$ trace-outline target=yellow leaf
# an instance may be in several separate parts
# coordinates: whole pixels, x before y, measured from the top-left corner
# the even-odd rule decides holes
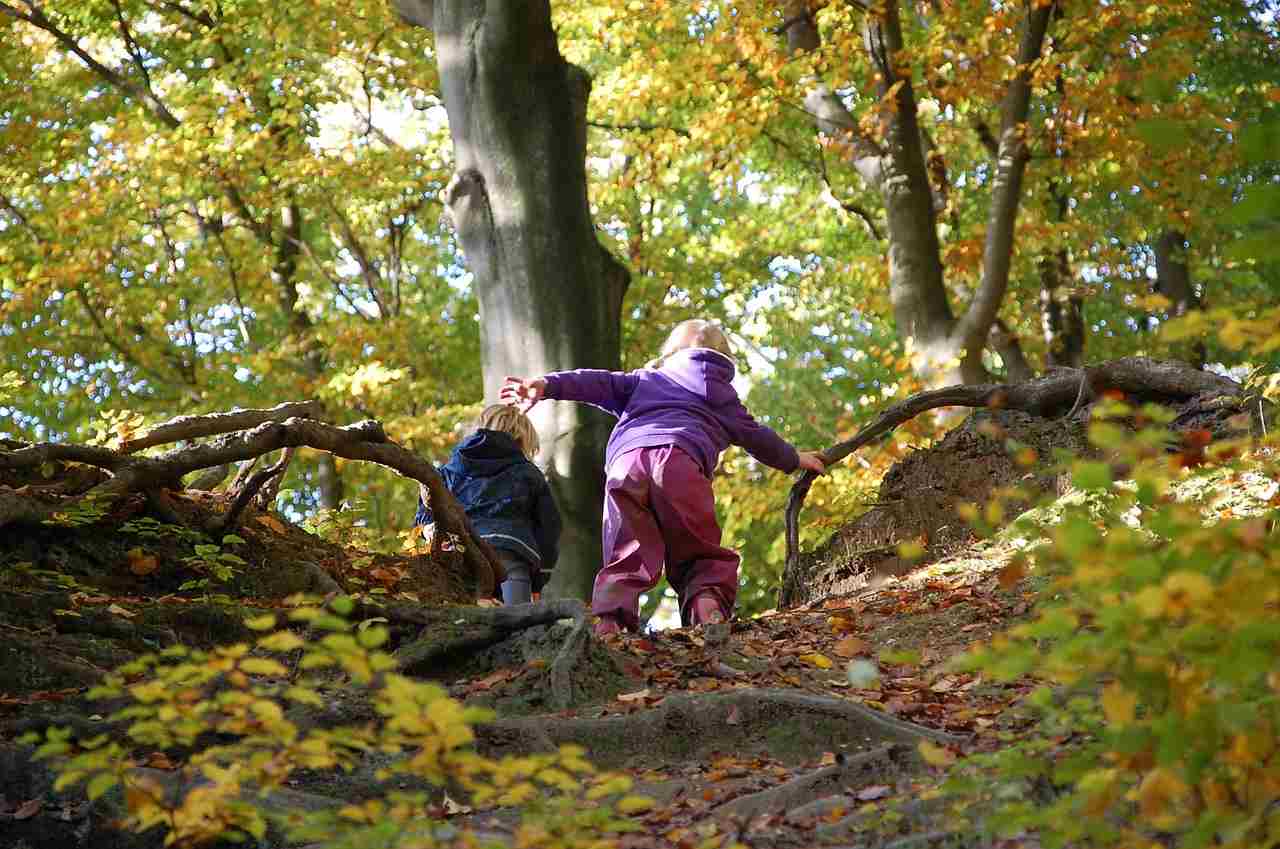
[[[654,802],[651,798],[635,795],[631,795],[624,797],[617,802],[615,807],[619,813],[626,814],[634,814],[649,810],[654,807]]]
[[[1134,720],[1138,698],[1136,694],[1128,691],[1118,684],[1112,683],[1104,688],[1101,699],[1103,710],[1108,721],[1114,724],[1128,724]]]
[[[918,749],[923,758],[929,765],[937,767],[947,766],[955,762],[957,756],[949,750],[926,740],[920,742]]]
[[[245,626],[252,630],[263,631],[273,628],[276,624],[276,617],[271,614],[266,614],[261,616],[247,619],[244,622]]]
[[[258,647],[264,650],[276,652],[286,652],[295,650],[304,646],[304,641],[297,635],[289,631],[280,631],[258,641]]]
[[[834,663],[827,657],[819,653],[807,653],[809,654],[800,655],[798,659],[802,662],[821,669],[831,669]]]

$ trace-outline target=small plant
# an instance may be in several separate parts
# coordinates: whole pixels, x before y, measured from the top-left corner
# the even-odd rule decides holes
[[[144,516],[129,521],[120,526],[121,532],[133,535],[144,541],[158,541],[168,538],[172,538],[184,543],[193,544],[198,543],[206,537],[198,531],[178,524],[163,523],[153,518]]]
[[[475,810],[518,807],[522,813],[513,844],[534,849],[607,847],[616,833],[634,827],[625,815],[648,809],[650,800],[630,794],[631,782],[627,776],[597,773],[576,746],[524,757],[488,758],[475,752],[473,724],[488,718],[489,712],[463,706],[437,686],[396,674],[394,659],[380,648],[390,636],[386,627],[371,619],[354,628],[346,619],[355,605],[346,597],[335,599],[327,609],[305,605],[290,612],[289,620],[324,636],[309,642],[268,614],[245,623],[266,635],[257,640],[203,652],[177,646],[124,665],[89,695],[95,698],[127,698],[131,703],[112,718],[130,723],[124,738],[73,741],[68,733],[50,730],[37,757],[58,759],[57,789],[83,782],[91,800],[121,786],[128,811],[125,826],[139,832],[158,826],[167,830],[166,845],[193,847],[223,839],[261,839],[273,824],[295,841],[326,847],[460,847],[477,845],[474,838],[444,824],[443,816],[464,809],[451,795]],[[297,771],[348,769],[371,750],[393,757],[381,774],[383,796],[322,811],[270,811],[264,796],[286,785]],[[293,708],[323,707],[325,680],[336,674],[346,679],[343,688],[366,691],[378,718],[370,723],[323,728],[295,724]],[[133,750],[162,751],[197,747],[182,769],[188,777],[203,776],[177,795],[133,767]],[[277,656],[297,657],[298,678]],[[435,791],[401,790],[409,782],[430,784]]]
[[[51,518],[44,521],[46,525],[65,527],[82,527],[97,524],[108,514],[108,505],[90,494],[73,502],[64,510],[55,512]]]
[[[183,559],[185,563],[209,577],[182,585],[184,589],[207,586],[210,579],[225,583],[231,580],[238,573],[238,567],[246,565],[246,561],[234,553],[223,550],[221,545],[204,543],[194,545],[194,554]],[[244,544],[245,540],[237,535],[229,534],[222,538],[222,545]]]
[[[967,659],[966,665],[1003,680],[1031,673],[1046,683],[1030,701],[1042,718],[1034,739],[971,762],[986,769],[986,783],[955,782],[952,789],[989,793],[998,803],[997,825],[1009,833],[1034,830],[1044,846],[1245,847],[1276,845],[1280,832],[1275,806],[1280,802],[1280,628],[1275,613],[1280,601],[1280,541],[1276,539],[1277,497],[1218,509],[1216,499],[1181,502],[1176,494],[1203,476],[1237,497],[1246,478],[1280,479],[1275,447],[1209,442],[1196,431],[1175,440],[1165,428],[1168,411],[1109,404],[1089,435],[1105,458],[1076,463],[1073,478],[1078,489],[1109,496],[1068,509],[1033,557],[1054,582],[1031,622],[1016,627]],[[1129,480],[1113,481],[1116,468],[1126,470]]]

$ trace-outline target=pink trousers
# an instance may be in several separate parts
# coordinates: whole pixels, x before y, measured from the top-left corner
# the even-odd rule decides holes
[[[669,582],[677,593],[684,625],[726,620],[732,612],[736,596],[740,556],[721,544],[721,532],[715,513],[712,485],[695,461],[679,447],[670,445],[634,449],[614,459],[607,471],[603,536],[604,566],[595,579],[591,611],[601,618],[596,632],[607,633],[623,628],[635,630],[639,627],[639,597],[657,584],[665,564]]]

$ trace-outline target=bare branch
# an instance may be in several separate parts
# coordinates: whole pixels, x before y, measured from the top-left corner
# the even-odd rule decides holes
[[[683,127],[639,122],[616,124],[600,121],[589,120],[585,123],[588,127],[618,132],[626,132],[630,131],[643,132],[669,131],[686,138],[690,136],[689,131]]]
[[[124,442],[119,450],[124,454],[131,454],[154,446],[224,434],[255,427],[267,422],[283,421],[290,418],[320,418],[324,412],[320,402],[313,400],[295,402],[285,402],[268,409],[249,409],[213,414],[181,416],[157,425],[138,437]]]
[[[1046,377],[1024,383],[959,385],[918,393],[890,406],[852,437],[821,452],[828,465],[837,463],[859,449],[890,433],[903,423],[927,411],[944,407],[992,408],[1016,410],[1043,417],[1078,409],[1082,400],[1092,399],[1107,389],[1115,389],[1139,397],[1155,395],[1171,398],[1188,399],[1204,394],[1239,396],[1243,387],[1231,379],[1196,369],[1182,363],[1130,357],[1083,369],[1061,369]],[[785,513],[785,529],[787,550],[785,574],[795,574],[799,564],[799,514],[816,475],[807,471],[802,473],[790,492]]]
[[[84,463],[111,471],[112,477],[79,497],[109,507],[124,496],[169,486],[191,472],[258,457],[283,448],[307,446],[349,459],[371,462],[388,467],[428,487],[430,505],[440,529],[461,539],[464,559],[477,578],[479,594],[491,595],[504,572],[495,550],[474,532],[463,510],[446,486],[433,464],[389,440],[378,421],[366,421],[340,428],[296,416],[282,421],[267,421],[251,429],[227,434],[211,442],[171,450],[155,458],[83,445],[47,443],[0,451],[0,469],[32,468],[52,460]],[[51,518],[60,505],[17,505],[12,498],[0,495],[0,527],[14,521],[43,521]],[[188,433],[225,428],[227,414],[191,418],[185,423]]]

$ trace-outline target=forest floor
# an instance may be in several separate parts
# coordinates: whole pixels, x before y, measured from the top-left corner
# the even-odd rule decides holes
[[[549,657],[564,638],[564,623],[529,627],[460,658],[448,652],[421,675],[442,682],[458,700],[495,709],[498,719],[477,731],[486,754],[521,754],[564,742],[581,743],[598,767],[626,772],[656,805],[635,817],[636,831],[621,837],[621,847],[766,846],[877,844],[939,831],[945,813],[927,808],[941,765],[966,752],[990,749],[1026,723],[1016,705],[1026,690],[946,670],[950,659],[1027,613],[1032,597],[1025,578],[1002,568],[1015,549],[1007,543],[988,543],[901,576],[811,605],[735,622],[726,630],[678,629],[592,641],[578,669],[575,705],[553,711],[545,679]],[[250,510],[229,545],[244,561],[230,584],[181,589],[204,568],[187,553],[197,542],[133,514],[70,527],[46,527],[6,541],[0,611],[0,751],[0,846],[17,849],[105,844],[78,791],[53,792],[44,768],[33,770],[16,738],[52,725],[93,730],[106,711],[84,697],[105,671],[139,654],[177,644],[203,648],[250,638],[242,620],[274,606],[289,593],[383,585],[391,599],[452,615],[491,613],[493,607],[470,607],[455,564],[431,564],[428,558],[352,553],[293,527],[272,513]],[[358,774],[300,776],[289,786],[309,797],[345,799],[377,795],[381,785],[362,785]],[[499,841],[516,826],[509,810],[471,812],[465,806],[436,812]],[[339,682],[326,692],[332,717],[362,716],[368,705]],[[140,762],[161,770],[182,770],[180,753],[139,753]],[[214,499],[199,494],[174,498],[178,512],[217,509]],[[440,635],[399,630],[400,650]],[[875,679],[851,683],[846,668],[861,661]],[[919,740],[930,740],[932,765],[920,755]]]

